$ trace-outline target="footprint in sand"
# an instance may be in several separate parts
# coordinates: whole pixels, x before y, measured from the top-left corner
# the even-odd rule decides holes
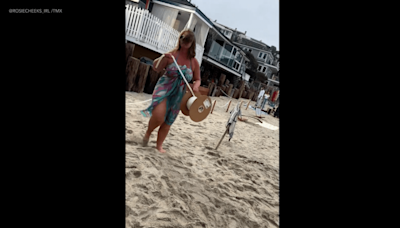
[[[133,178],[138,178],[142,175],[141,172],[142,171],[138,171],[134,170],[136,171],[131,171],[126,174],[126,179],[129,180]]]
[[[126,143],[132,145],[136,146],[137,144],[138,146],[138,143],[133,141],[127,140],[126,139]]]
[[[237,155],[235,156],[237,156],[241,158],[242,158],[246,159],[247,157],[239,154]]]
[[[166,176],[161,176],[161,179],[165,181],[165,182],[168,187],[169,188],[173,188],[173,187],[170,183],[169,178]]]
[[[194,154],[190,152],[185,152],[190,155],[194,155]]]
[[[137,216],[137,215],[130,207],[126,205],[126,209],[125,210],[126,216],[124,217],[129,217],[127,216],[132,215]]]
[[[208,151],[210,152],[206,152],[208,153],[206,154],[211,156],[220,158],[220,155],[216,153],[212,152]]]

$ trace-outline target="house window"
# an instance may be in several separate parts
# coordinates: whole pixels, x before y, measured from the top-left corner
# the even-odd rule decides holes
[[[237,53],[236,57],[236,61],[240,63],[242,60],[242,55],[239,53]]]
[[[252,50],[252,49],[248,49],[248,50],[251,54]]]
[[[234,62],[234,66],[233,67],[237,70],[239,70],[239,66],[241,65],[236,62]]]
[[[266,54],[266,59],[265,57],[266,61],[264,61],[268,64],[270,64],[270,56]]]
[[[258,71],[261,71],[261,67],[263,66],[258,66]]]
[[[258,56],[258,58],[261,58],[263,54],[261,51]]]
[[[266,59],[267,55],[266,52],[263,56],[263,59]]]
[[[266,67],[264,65],[262,72],[265,73],[266,69]]]

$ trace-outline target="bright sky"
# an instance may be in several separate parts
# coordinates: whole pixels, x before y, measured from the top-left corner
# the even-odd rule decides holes
[[[209,19],[213,21],[217,20],[217,22],[233,29],[237,28],[237,30],[243,32],[247,31],[246,35],[257,40],[262,40],[262,42],[270,46],[275,46],[279,51],[279,0],[261,0],[243,1],[221,0],[192,0],[191,3],[197,6]]]

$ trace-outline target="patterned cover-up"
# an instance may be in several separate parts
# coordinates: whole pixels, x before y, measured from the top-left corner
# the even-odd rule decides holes
[[[159,79],[155,87],[152,97],[152,102],[149,107],[141,112],[144,116],[152,116],[152,110],[166,98],[166,112],[164,122],[169,125],[172,125],[180,111],[180,104],[183,97],[186,91],[186,84],[181,75],[175,63],[172,63],[166,67],[166,71],[164,75]],[[187,81],[189,82],[192,80],[193,74],[192,69],[185,66],[179,66]]]

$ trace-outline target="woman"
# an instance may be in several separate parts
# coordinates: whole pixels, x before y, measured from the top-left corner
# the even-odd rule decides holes
[[[267,103],[269,96],[270,98],[270,93],[268,90],[268,92],[264,94],[264,100],[262,102],[261,106],[261,110],[264,110],[265,108],[265,104]]]
[[[257,98],[256,109],[256,116],[260,118],[261,118],[261,106],[264,96],[265,91],[263,87],[261,87],[261,92],[260,90],[259,94]]]
[[[168,133],[180,110],[180,103],[186,91],[186,84],[172,58],[173,55],[175,59],[186,79],[189,83],[194,78],[193,91],[195,92],[199,92],[200,80],[200,70],[198,61],[195,58],[195,49],[196,45],[194,33],[188,29],[181,32],[176,48],[165,54],[163,58],[156,59],[153,64],[153,69],[157,72],[166,69],[165,73],[158,81],[153,92],[151,105],[146,109],[141,111],[144,116],[151,116],[148,127],[143,139],[143,146],[146,146],[149,140],[151,134],[154,129],[159,126],[156,149],[162,153],[167,152],[161,147]]]

